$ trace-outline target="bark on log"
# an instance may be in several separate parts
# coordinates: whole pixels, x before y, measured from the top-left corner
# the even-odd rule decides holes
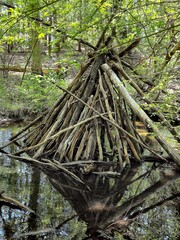
[[[120,59],[118,63],[113,63],[113,67],[117,68],[117,69],[128,82],[137,92],[143,99],[147,104],[152,104],[152,101],[151,101],[144,96],[144,93],[128,74],[125,72],[121,64]],[[162,113],[158,111],[158,108],[157,108],[154,103],[154,106],[150,108],[152,112],[155,112],[156,114],[171,133],[173,135],[174,139],[180,143],[180,137],[174,127],[167,121],[165,117]]]
[[[174,162],[180,167],[180,158],[179,154],[175,151],[175,149],[170,146],[163,138],[161,135],[160,131],[158,130],[156,126],[153,122],[143,110],[137,103],[130,95],[119,78],[115,73],[108,65],[109,64],[103,64],[102,67],[103,70],[107,73],[113,84],[118,91],[121,96],[123,96],[124,99],[132,110],[139,118],[145,125],[148,129],[150,131],[154,133],[156,139],[167,153],[171,156]]]

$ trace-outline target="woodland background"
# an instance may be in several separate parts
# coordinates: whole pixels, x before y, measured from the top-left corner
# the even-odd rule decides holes
[[[46,1],[40,0],[20,1],[0,1],[0,68],[1,72],[0,81],[0,110],[1,120],[10,118],[21,119],[29,119],[50,108],[63,92],[58,86],[65,88],[72,82],[79,70],[83,68],[88,60],[92,58],[98,48],[98,54],[106,54],[109,50],[106,45],[99,50],[99,43],[105,43],[110,35],[113,39],[113,48],[119,51],[123,67],[128,74],[143,91],[143,98],[148,99],[149,103],[143,102],[125,78],[124,83],[129,92],[145,111],[149,113],[153,120],[158,121],[160,127],[164,124],[157,115],[161,112],[168,122],[179,129],[179,104],[180,88],[178,70],[179,72],[179,57],[180,43],[178,39],[180,23],[179,18],[179,1],[159,1],[149,0],[145,1],[109,0],[92,0]],[[179,239],[179,214],[180,210],[179,197],[179,179],[164,188],[155,196],[147,200],[147,205],[155,206],[145,215],[132,223],[124,235],[124,239]],[[164,169],[171,172],[172,166],[163,165],[163,171],[157,172],[153,170],[153,174],[148,176],[148,182],[144,181],[143,189],[150,185],[163,176]],[[129,187],[125,199],[135,195],[140,189],[138,183]],[[176,140],[167,139],[177,149]],[[159,198],[161,207],[157,207],[156,203]],[[117,235],[117,240],[123,237]]]

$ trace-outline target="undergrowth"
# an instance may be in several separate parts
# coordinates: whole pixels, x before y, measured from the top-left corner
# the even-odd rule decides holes
[[[53,73],[51,73],[45,76],[37,75],[26,75],[21,84],[21,78],[16,76],[16,77],[10,75],[6,78],[0,77],[0,114],[8,117],[23,118],[27,118],[36,115],[41,112],[50,107],[59,97],[62,93],[54,83],[61,85],[66,86],[64,79],[60,77]]]

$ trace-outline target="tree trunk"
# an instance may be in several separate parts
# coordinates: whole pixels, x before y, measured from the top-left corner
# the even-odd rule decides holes
[[[30,46],[32,53],[31,71],[34,74],[38,74],[42,75],[42,62],[41,47],[40,40],[38,38],[39,33],[38,32],[36,29],[36,28],[38,29],[40,25],[38,22],[34,22],[34,26],[32,26],[31,35],[31,42]],[[30,2],[30,7],[31,5],[32,10],[36,10],[34,14],[34,17],[39,18],[39,13],[36,9],[39,5],[39,1],[34,1],[36,2]]]

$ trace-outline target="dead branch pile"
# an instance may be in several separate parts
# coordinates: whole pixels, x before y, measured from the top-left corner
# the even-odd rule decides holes
[[[131,85],[132,91],[136,91],[144,101],[149,102],[149,100],[145,99],[142,91],[139,87],[128,75],[121,64],[120,53],[116,53],[112,48],[108,48],[111,49],[104,53],[100,52],[93,55],[91,59],[83,66],[73,82],[67,89],[57,85],[58,88],[64,91],[60,98],[54,106],[36,119],[11,139],[11,143],[19,140],[23,140],[22,149],[13,155],[8,154],[8,156],[24,162],[29,163],[39,168],[47,174],[53,186],[68,200],[79,215],[88,225],[88,229],[92,234],[97,232],[98,229],[111,229],[115,227],[114,223],[119,221],[120,226],[124,227],[123,216],[131,218],[131,213],[135,211],[145,200],[148,196],[163,186],[169,181],[178,178],[180,175],[175,172],[168,178],[164,178],[131,199],[119,206],[118,205],[123,196],[126,189],[132,182],[136,180],[132,180],[138,171],[138,167],[142,159],[142,149],[147,149],[155,155],[161,160],[166,160],[147,146],[139,135],[135,126],[134,120],[137,116],[149,131],[154,133],[155,138],[173,161],[180,167],[180,157],[175,151],[162,137],[156,126],[129,93],[126,87]],[[163,114],[161,117],[168,127],[175,139],[179,139],[176,132],[165,120]],[[27,153],[32,157],[25,157],[22,153]],[[137,180],[145,176],[148,172],[141,175]]]
[[[38,122],[33,130],[26,134],[24,141],[27,147],[31,146],[29,151],[30,155],[37,159],[43,156],[49,159],[54,159],[61,163],[75,161],[92,159],[101,161],[107,159],[112,159],[117,162],[119,168],[122,169],[123,164],[130,164],[130,157],[139,161],[141,149],[139,142],[141,140],[134,126],[133,118],[134,114],[123,99],[118,93],[114,85],[104,69],[100,66],[106,61],[106,56],[102,55],[96,58],[83,75],[83,71],[76,79],[76,83],[73,83],[69,89],[65,92],[53,108]],[[87,71],[89,72],[87,76]]]
[[[83,77],[83,75],[78,78],[76,82],[61,98],[52,110],[48,112],[44,119],[40,121],[39,125],[32,132],[27,135],[25,140],[26,146],[39,145],[30,151],[31,155],[33,154],[36,159],[42,156],[42,155],[49,159],[54,159],[60,162],[69,162],[73,161],[94,159],[99,160],[103,160],[107,158],[107,156],[117,160],[119,167],[122,168],[124,161],[128,164],[130,163],[129,156],[133,156],[135,160],[140,160],[140,148],[139,144],[135,139],[139,139],[138,135],[134,127],[132,119],[133,118],[133,114],[123,99],[119,96],[106,72],[100,67],[104,61],[105,56],[99,56],[94,61],[87,77]],[[134,139],[130,138],[125,132],[126,131],[134,137]],[[45,144],[41,145],[42,141]]]
[[[142,146],[162,158],[156,153],[144,144],[135,127],[134,123],[134,119],[138,116],[148,130],[154,133],[155,137],[162,147],[177,164],[180,165],[180,159],[177,153],[166,142],[163,138],[155,125],[147,115],[129,94],[126,88],[127,82],[146,102],[150,103],[148,99],[143,98],[143,92],[139,87],[127,74],[124,70],[121,63],[120,54],[111,49],[107,53],[97,54],[83,67],[71,85],[67,90],[60,86],[56,86],[64,91],[64,93],[53,107],[33,122],[20,133],[12,138],[15,139],[21,134],[24,139],[24,145],[27,147],[19,152],[21,153],[26,152],[36,159],[46,158],[50,160],[55,160],[61,163],[86,160],[93,160],[100,161],[110,159],[117,163],[117,167],[121,171],[126,164],[130,165],[131,160],[141,161]],[[180,140],[173,128],[169,125],[169,129],[176,140]],[[122,78],[127,79],[126,83],[122,82]]]

